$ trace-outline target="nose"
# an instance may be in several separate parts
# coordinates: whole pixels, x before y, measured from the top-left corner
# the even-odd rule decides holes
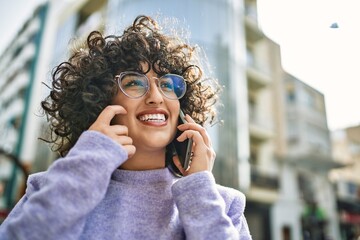
[[[164,102],[163,96],[158,87],[155,79],[152,79],[150,82],[150,88],[148,92],[145,97],[146,97],[146,104],[160,104]]]

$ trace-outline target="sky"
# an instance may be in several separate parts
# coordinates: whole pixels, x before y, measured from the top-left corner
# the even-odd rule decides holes
[[[360,13],[360,0],[258,0],[259,24],[264,33],[280,45],[281,49],[283,68],[288,72],[324,94],[326,107],[328,124],[331,130],[337,129],[360,124]],[[337,23],[339,27],[334,29],[330,27],[333,23]]]
[[[264,33],[280,45],[281,49],[283,68],[288,72],[324,94],[329,128],[334,130],[360,124],[360,13],[360,0],[258,0],[259,24]],[[1,34],[0,41],[0,54],[21,27],[23,22],[31,16],[35,5],[44,0],[0,0],[0,30]],[[334,23],[338,24],[339,28],[329,28]]]

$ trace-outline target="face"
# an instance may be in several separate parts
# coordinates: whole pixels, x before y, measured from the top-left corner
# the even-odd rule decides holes
[[[150,81],[150,89],[144,96],[135,99],[127,97],[123,92],[119,90],[112,103],[123,106],[127,111],[126,115],[118,114],[112,121],[113,124],[118,124],[127,126],[129,135],[132,139],[137,151],[146,150],[146,151],[163,150],[174,138],[178,121],[180,106],[179,100],[172,100],[165,97],[160,91],[155,78],[160,77],[151,69],[146,75]]]

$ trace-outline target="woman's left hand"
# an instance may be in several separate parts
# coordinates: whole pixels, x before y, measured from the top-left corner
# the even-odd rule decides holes
[[[189,123],[180,124],[178,127],[179,130],[184,132],[176,139],[180,142],[184,142],[187,138],[192,138],[193,142],[191,162],[188,169],[183,169],[178,157],[176,156],[173,158],[174,162],[177,167],[182,173],[185,176],[198,172],[203,171],[211,171],[213,167],[216,155],[216,154],[212,146],[211,140],[205,128],[196,123],[187,113],[185,118]]]

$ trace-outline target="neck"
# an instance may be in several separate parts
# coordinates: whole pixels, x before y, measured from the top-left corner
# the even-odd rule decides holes
[[[137,149],[135,154],[119,167],[122,169],[129,170],[133,170],[137,171],[142,170],[147,170],[160,169],[165,167],[165,149],[161,149],[156,151],[142,151],[141,149]]]

